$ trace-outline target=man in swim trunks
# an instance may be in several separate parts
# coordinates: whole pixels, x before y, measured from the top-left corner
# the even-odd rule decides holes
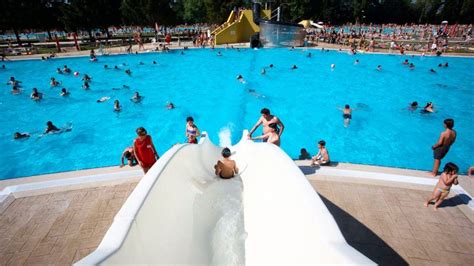
[[[454,120],[450,118],[444,120],[445,131],[442,132],[438,141],[432,146],[434,159],[434,164],[432,172],[432,175],[435,176],[438,174],[438,170],[442,159],[446,156],[452,144],[455,142],[457,133],[453,130],[454,124]]]
[[[424,206],[426,207],[434,200],[435,202],[434,207],[435,212],[443,201],[448,195],[453,184],[455,185],[459,184],[457,179],[458,177],[457,173],[459,169],[458,166],[450,162],[445,165],[444,170],[440,177],[436,186],[431,196],[425,201]]]
[[[136,131],[138,137],[134,141],[133,146],[133,150],[136,159],[138,163],[142,168],[145,174],[148,172],[148,171],[159,158],[159,156],[152,141],[151,136],[147,135],[147,131],[143,127],[139,127]]]
[[[280,127],[278,132],[277,133],[280,138],[284,130],[284,126],[280,119],[277,117],[273,115],[271,115],[270,111],[268,108],[264,108],[260,111],[262,115],[257,122],[250,131],[248,135],[249,138],[252,138],[252,135],[255,130],[261,125],[263,125],[263,136],[271,131],[271,128],[268,126],[273,123],[274,123]],[[264,138],[263,141],[265,142],[268,138]]]
[[[229,179],[235,176],[235,174],[238,174],[239,170],[236,165],[236,161],[229,159],[231,153],[230,149],[226,147],[226,148],[223,149],[221,153],[223,157],[223,160],[218,160],[215,166],[214,165],[215,173],[216,175],[223,179]]]
[[[346,127],[348,127],[352,118],[352,113],[353,109],[350,108],[350,105],[346,104],[344,108],[343,109],[339,108],[343,113],[344,125]]]

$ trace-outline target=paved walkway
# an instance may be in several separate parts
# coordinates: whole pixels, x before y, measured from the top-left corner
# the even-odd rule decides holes
[[[136,185],[136,183],[127,183],[119,185],[69,191],[15,199],[0,216],[0,265],[21,265],[42,264],[69,265],[92,252],[99,244],[112,222],[114,217]]]
[[[422,203],[429,192],[420,190],[383,186],[316,180],[309,180],[334,217],[348,243],[378,264],[397,264],[435,265],[440,264],[469,265],[474,261],[474,223],[467,219],[457,206],[460,202],[456,197],[452,198],[435,213],[431,207],[425,208]],[[94,250],[99,244],[112,222],[113,218],[135,186],[136,182],[117,185],[69,191],[15,199],[0,216],[0,265],[20,265],[43,264],[68,265],[79,260]]]
[[[409,264],[422,265],[444,265],[448,264],[461,265],[471,265],[474,261],[474,225],[456,206],[461,202],[455,197],[451,198],[436,212],[432,210],[432,206],[427,208],[423,206],[423,201],[430,192],[381,186],[314,180],[310,181],[334,217],[348,243],[375,262],[382,265],[392,264],[397,265]]]

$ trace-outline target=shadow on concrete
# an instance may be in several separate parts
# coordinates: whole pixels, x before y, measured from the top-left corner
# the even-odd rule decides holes
[[[318,168],[310,166],[299,166],[300,170],[302,171],[304,175],[308,175],[315,174],[317,169],[319,169],[319,166]]]
[[[308,166],[299,166],[300,170],[302,171],[304,175],[309,175],[314,174],[320,169],[323,167],[334,167],[338,166],[339,163],[337,162],[331,162],[330,165],[326,166],[321,166],[317,165],[313,166],[306,165]]]
[[[464,194],[459,194],[455,196],[445,200],[442,203],[439,207],[441,208],[446,207],[455,207],[461,205],[466,205],[472,200],[468,195]]]
[[[368,228],[356,219],[320,194],[319,195],[334,218],[348,244],[379,265],[408,265],[408,263],[394,250],[386,243]]]

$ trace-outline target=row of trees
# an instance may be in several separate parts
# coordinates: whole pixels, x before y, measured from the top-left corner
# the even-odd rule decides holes
[[[19,31],[27,29],[40,29],[48,31],[52,29],[64,29],[68,31],[87,30],[92,37],[92,29],[104,29],[108,35],[107,27],[114,25],[143,25],[152,26],[156,23],[163,25],[175,25],[179,23],[222,23],[234,7],[251,7],[251,1],[237,0],[71,0],[0,0],[0,31],[13,30],[17,36]],[[334,24],[339,24],[348,22],[373,23],[438,23],[442,20],[447,20],[451,23],[472,23],[474,19],[474,0],[275,0],[272,4],[273,8],[281,6],[284,20],[296,22],[302,19],[320,20]]]

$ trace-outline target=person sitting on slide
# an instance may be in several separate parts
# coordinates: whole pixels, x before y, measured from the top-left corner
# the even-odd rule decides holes
[[[236,161],[229,159],[231,153],[230,149],[226,147],[226,148],[223,149],[221,153],[223,157],[223,160],[218,160],[215,166],[214,165],[215,173],[216,175],[223,179],[229,179],[235,176],[235,174],[238,174],[239,170],[236,165]]]

